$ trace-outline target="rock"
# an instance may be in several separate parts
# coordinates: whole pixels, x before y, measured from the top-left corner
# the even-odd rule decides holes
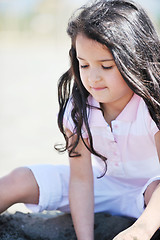
[[[46,214],[26,214],[18,212],[14,215],[6,213],[0,216],[0,239],[3,240],[63,240],[76,240],[76,237],[72,221],[70,214],[60,214],[56,215]],[[114,216],[104,213],[95,214],[95,223],[94,227],[95,233],[95,240],[112,240],[114,236],[115,236],[121,231],[125,229],[134,223],[135,219],[126,217]],[[160,240],[160,230],[159,229],[151,240]]]

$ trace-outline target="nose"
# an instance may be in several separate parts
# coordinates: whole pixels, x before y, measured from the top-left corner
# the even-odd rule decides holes
[[[88,78],[89,82],[97,82],[101,80],[101,76],[99,71],[95,69],[91,69],[89,73],[89,77]]]

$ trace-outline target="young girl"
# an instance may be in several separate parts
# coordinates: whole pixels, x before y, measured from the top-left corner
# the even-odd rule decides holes
[[[1,213],[15,202],[22,202],[35,211],[59,209],[63,211],[71,211],[74,225],[78,240],[94,240],[94,212],[108,212],[114,215],[131,216],[137,218],[136,222],[129,228],[117,235],[113,240],[149,240],[160,226],[160,130],[160,42],[152,24],[145,12],[140,6],[129,0],[99,0],[81,8],[70,20],[68,26],[68,33],[71,38],[71,48],[70,53],[71,67],[60,79],[58,88],[60,109],[58,117],[59,127],[65,138],[66,144],[64,148],[55,147],[60,151],[69,150],[70,166],[57,166],[39,165],[19,168],[0,180],[1,197],[0,206]]]

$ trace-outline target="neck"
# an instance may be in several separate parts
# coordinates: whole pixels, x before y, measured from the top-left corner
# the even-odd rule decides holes
[[[104,117],[107,123],[111,126],[111,122],[116,119],[118,115],[119,115],[121,111],[117,110],[113,111],[113,109],[111,108],[107,108],[107,109],[102,107],[104,113]]]
[[[119,103],[112,102],[114,103],[102,103],[100,104],[102,109],[103,109],[104,115],[104,117],[107,123],[111,126],[111,122],[117,118],[118,116],[122,111],[131,99],[133,95],[133,94],[129,96],[127,96],[129,97],[125,99],[125,102],[123,99],[119,101],[117,102]]]

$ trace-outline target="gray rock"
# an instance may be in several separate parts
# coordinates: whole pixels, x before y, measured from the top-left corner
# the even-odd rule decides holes
[[[14,215],[6,213],[0,216],[0,239],[3,240],[76,240],[76,237],[72,221],[70,214],[60,214],[56,215],[44,214],[25,214],[18,212]],[[112,240],[114,236],[115,236],[120,232],[130,226],[134,223],[135,219],[126,217],[114,216],[104,213],[95,214],[95,223],[94,227],[95,233],[95,240]],[[151,240],[160,240],[160,230],[159,229]]]

